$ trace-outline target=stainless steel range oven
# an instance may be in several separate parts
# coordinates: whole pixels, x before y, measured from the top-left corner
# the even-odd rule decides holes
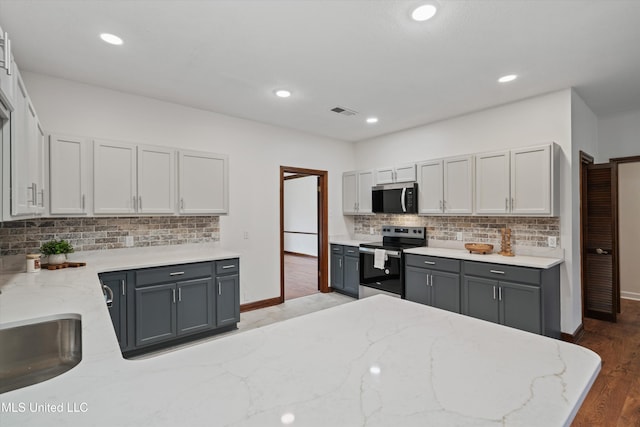
[[[404,278],[404,249],[415,247],[426,246],[427,244],[425,227],[410,227],[382,226],[382,232],[383,242],[360,244],[360,276],[359,299],[376,294],[384,294],[396,297],[403,298],[405,293]]]

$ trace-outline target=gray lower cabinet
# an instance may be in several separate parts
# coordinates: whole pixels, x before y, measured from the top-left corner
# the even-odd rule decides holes
[[[101,274],[100,281],[111,289],[118,297],[109,309],[114,327],[125,356],[147,351],[150,346],[171,344],[172,340],[183,339],[216,333],[216,329],[227,330],[235,326],[240,319],[239,286],[239,259],[234,259],[176,265]]]
[[[359,247],[331,244],[331,287],[335,290],[353,297],[357,298],[359,289]]]
[[[114,327],[114,331],[118,340],[121,349],[124,349],[127,345],[127,274],[123,272],[116,272],[114,273],[104,273],[99,275],[100,282],[111,290],[113,297],[111,303],[107,306],[112,323]]]
[[[559,266],[548,269],[542,269],[469,261],[463,262],[464,277],[463,284],[462,313],[470,316],[523,330],[556,338],[560,338],[559,275]]]
[[[461,288],[460,283],[460,261],[445,258],[407,254],[405,272],[405,299],[453,312],[460,313]]]

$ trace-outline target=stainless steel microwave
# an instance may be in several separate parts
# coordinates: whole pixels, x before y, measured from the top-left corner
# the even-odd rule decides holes
[[[418,214],[418,187],[417,183],[404,183],[402,184],[393,184],[377,186],[372,187],[372,211],[375,213],[381,213],[400,214],[404,213],[411,214]]]

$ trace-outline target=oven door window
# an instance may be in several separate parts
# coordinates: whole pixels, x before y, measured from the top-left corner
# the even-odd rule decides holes
[[[402,265],[401,258],[389,257],[385,263],[385,269],[380,269],[374,268],[374,254],[360,253],[360,284],[366,286],[402,295],[402,280],[401,275]]]

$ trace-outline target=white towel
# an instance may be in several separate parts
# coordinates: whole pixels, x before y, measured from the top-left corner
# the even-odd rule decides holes
[[[388,258],[387,257],[386,251],[383,249],[375,249],[374,252],[374,268],[379,269],[384,269],[385,267],[385,262]]]

